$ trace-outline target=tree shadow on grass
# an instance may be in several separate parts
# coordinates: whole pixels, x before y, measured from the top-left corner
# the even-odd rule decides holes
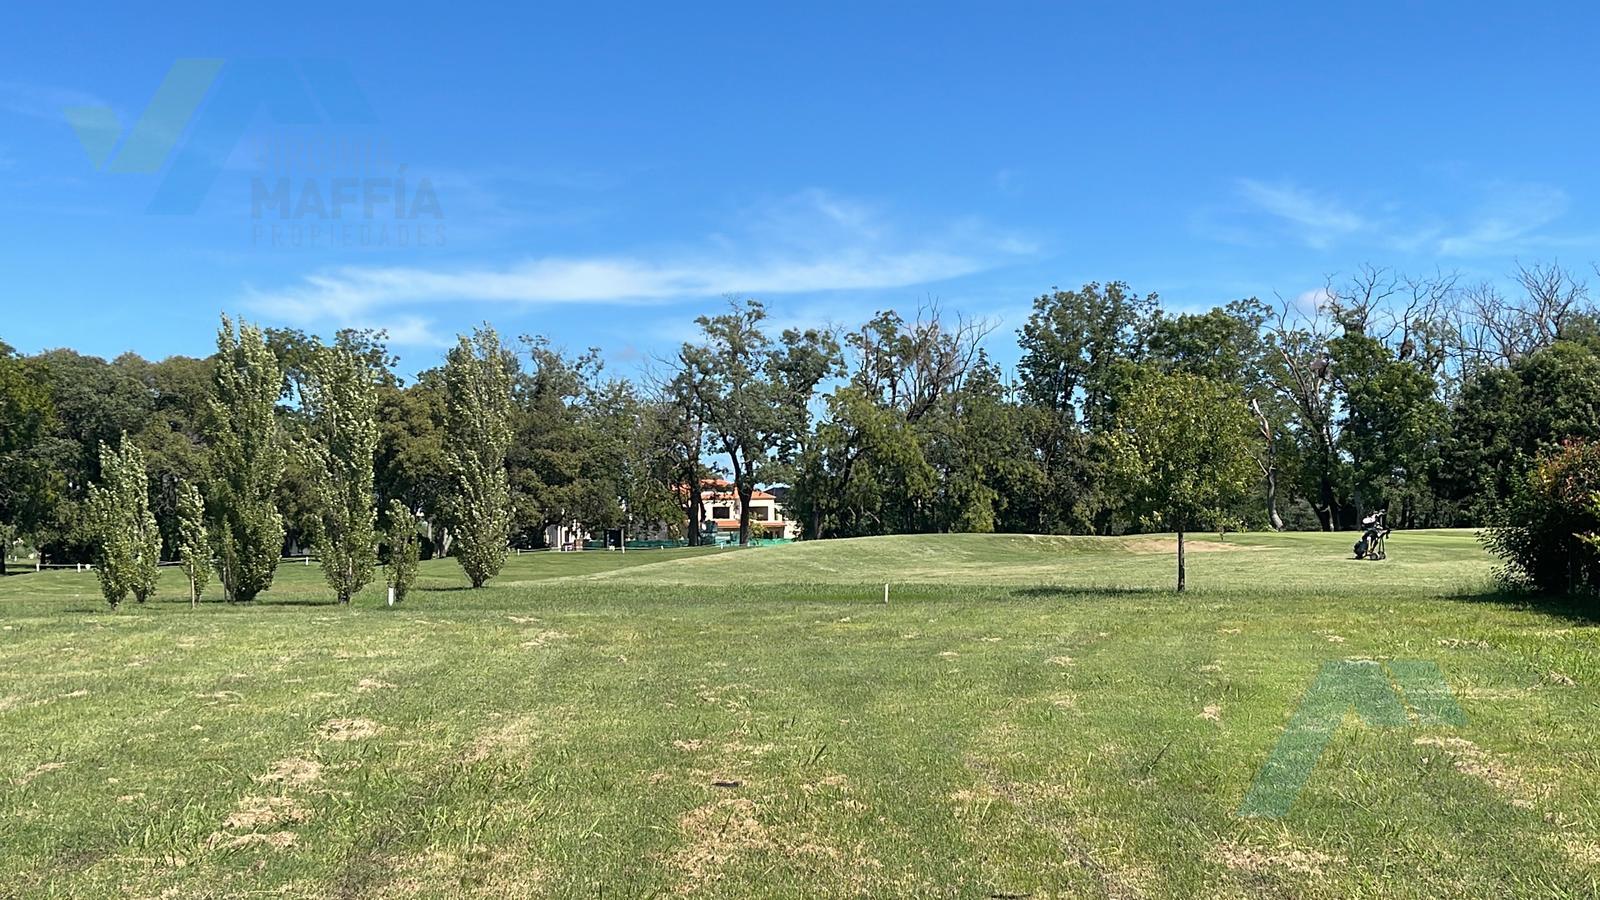
[[[1585,625],[1600,625],[1600,597],[1562,596],[1504,589],[1491,589],[1477,592],[1463,592],[1443,595],[1444,599],[1460,602],[1489,604],[1514,609],[1540,612]]]
[[[1053,598],[1068,599],[1110,599],[1144,597],[1177,596],[1173,590],[1147,586],[1127,587],[1101,586],[1085,586],[1081,587],[1044,585],[1017,589],[1010,592],[1013,597],[1033,599],[1049,599]]]

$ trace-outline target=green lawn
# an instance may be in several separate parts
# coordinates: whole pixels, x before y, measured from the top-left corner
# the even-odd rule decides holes
[[[316,567],[283,566],[275,589],[254,606],[186,605],[175,572],[152,604],[108,612],[91,573],[22,574],[0,584],[0,896],[631,896],[1252,897],[1595,896],[1600,884],[1600,627],[1577,612],[1500,602],[1489,593],[1489,564],[1468,532],[1396,533],[1387,562],[1346,560],[1354,535],[1209,535],[1191,550],[1189,595],[1172,595],[1170,540],[950,535],[807,543],[753,549],[522,555],[486,590],[470,592],[453,561],[426,562],[416,595],[389,610],[374,587],[348,609],[331,605]],[[1373,725],[1348,714],[1285,817],[1241,818],[1235,813],[1324,662],[1422,660],[1438,665],[1466,724]]]

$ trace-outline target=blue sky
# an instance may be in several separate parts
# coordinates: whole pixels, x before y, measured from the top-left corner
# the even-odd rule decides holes
[[[736,293],[764,298],[778,324],[855,323],[877,308],[909,308],[926,299],[1001,323],[992,343],[1005,361],[1031,298],[1053,286],[1119,278],[1177,308],[1203,308],[1242,296],[1299,296],[1364,263],[1499,281],[1516,262],[1555,259],[1586,270],[1600,240],[1591,102],[1600,81],[1592,46],[1600,12],[1576,4],[1537,15],[1502,4],[1173,4],[853,4],[529,5],[208,4],[140,12],[126,5],[8,4],[0,19],[0,338],[28,352],[63,345],[102,355],[208,353],[219,311],[325,333],[344,325],[389,327],[407,372],[433,365],[454,333],[486,318],[507,334],[545,333],[572,350],[595,345],[623,372],[690,335],[692,319]],[[126,135],[179,59],[225,61],[173,147],[198,146],[199,122],[226,111],[219,91],[243,60],[282,59],[301,72],[332,59],[353,77],[376,122],[283,122],[263,108],[216,161],[221,170],[192,215],[146,212],[170,169],[130,174],[96,166],[63,110],[108,107]],[[328,213],[337,178],[394,186],[402,176],[414,199],[425,178],[439,206],[411,219],[347,204],[336,222],[300,202],[308,189]],[[312,170],[302,156],[337,146],[367,148],[365,169]],[[261,206],[255,192],[288,177],[293,203]],[[394,246],[400,224],[430,227],[427,246]]]

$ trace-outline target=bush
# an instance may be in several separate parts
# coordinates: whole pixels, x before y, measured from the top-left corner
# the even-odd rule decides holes
[[[1600,442],[1571,441],[1541,456],[1529,473],[1515,486],[1512,497],[1485,537],[1485,545],[1505,561],[1497,574],[1508,586],[1533,589],[1555,594],[1600,594]]]
[[[418,573],[419,539],[415,518],[411,511],[398,501],[391,501],[389,509],[390,526],[387,537],[389,556],[389,566],[386,579],[389,587],[393,589],[395,602],[404,601]]]

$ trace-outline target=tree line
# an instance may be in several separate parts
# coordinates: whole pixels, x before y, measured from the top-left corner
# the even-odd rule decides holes
[[[346,329],[329,339],[223,319],[214,355],[148,361],[130,353],[107,361],[62,348],[25,356],[0,342],[0,536],[22,540],[53,562],[99,562],[108,597],[147,597],[157,559],[182,562],[197,596],[213,566],[226,598],[246,601],[265,589],[285,552],[316,551],[336,597],[347,601],[392,554],[457,557],[475,587],[496,575],[508,547],[538,547],[554,523],[637,532],[661,528],[693,545],[703,538],[703,481],[726,477],[741,502],[740,543],[758,534],[748,503],[758,485],[787,485],[783,506],[807,539],[943,531],[1117,534],[1144,529],[1351,529],[1376,509],[1401,528],[1495,524],[1527,501],[1528,483],[1563,450],[1600,437],[1600,324],[1584,278],[1556,264],[1518,266],[1508,291],[1441,273],[1417,278],[1370,266],[1302,298],[1242,299],[1206,311],[1174,312],[1119,281],[1043,293],[1017,332],[1018,363],[1006,370],[991,357],[995,325],[925,304],[907,313],[884,309],[856,326],[774,330],[760,301],[734,298],[723,313],[697,318],[697,336],[630,379],[605,371],[598,350],[573,354],[534,334],[506,342],[488,325],[460,338],[443,365],[403,381],[382,332]]]

